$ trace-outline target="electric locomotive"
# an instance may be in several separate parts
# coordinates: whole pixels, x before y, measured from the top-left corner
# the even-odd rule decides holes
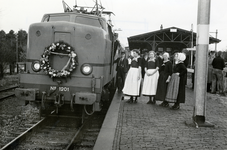
[[[85,111],[87,106],[91,107],[92,112],[100,111],[102,106],[102,100],[108,99],[110,88],[112,86],[115,73],[113,64],[114,52],[114,36],[112,28],[113,26],[110,20],[106,19],[103,15],[109,15],[109,19],[112,12],[104,12],[100,6],[97,3],[92,10],[88,11],[81,7],[76,6],[73,10],[66,5],[64,5],[65,11],[64,13],[57,13],[45,14],[40,23],[35,23],[30,25],[28,33],[26,71],[20,74],[20,88],[17,88],[15,93],[18,98],[22,100],[41,103],[41,110],[49,109],[45,106],[51,105],[55,107],[58,113],[60,106],[67,105],[73,111],[76,105],[84,105]]]

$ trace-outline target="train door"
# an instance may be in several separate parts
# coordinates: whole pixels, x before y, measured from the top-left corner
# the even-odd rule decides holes
[[[114,35],[112,29],[112,25],[111,27],[108,23],[108,28],[109,38],[111,42],[112,46],[111,45],[111,50],[110,61],[111,59],[110,63],[111,67],[110,68],[109,73],[112,74],[114,70]]]

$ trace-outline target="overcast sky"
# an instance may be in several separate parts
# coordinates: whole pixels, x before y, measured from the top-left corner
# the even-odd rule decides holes
[[[128,37],[144,33],[155,31],[160,29],[161,23],[165,29],[173,26],[190,31],[193,25],[193,31],[197,33],[197,18],[198,0],[101,0],[102,5],[104,6],[106,11],[110,11],[114,12],[115,16],[112,16],[114,26],[114,30],[119,28],[123,31],[118,31],[120,41],[124,46],[128,46],[127,37]],[[48,13],[63,12],[62,0],[0,0],[0,30],[4,30],[7,34],[10,30],[14,30],[16,32],[21,29],[28,31],[29,25],[33,23],[40,22],[43,14]],[[210,27],[210,35],[214,37],[216,36],[216,30],[218,31],[217,38],[222,41],[216,46],[218,50],[227,50],[227,13],[226,9],[227,5],[227,0],[211,0]],[[92,0],[64,0],[72,9],[77,1],[77,5],[82,6],[94,6],[94,1]],[[209,48],[213,51],[215,47],[213,43]]]

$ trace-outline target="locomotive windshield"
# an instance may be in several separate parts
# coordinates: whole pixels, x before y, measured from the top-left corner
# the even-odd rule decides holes
[[[47,15],[46,17],[45,15],[43,22],[47,22],[58,21],[70,21],[69,17],[70,19],[69,15],[63,15],[53,16]]]
[[[96,18],[91,18],[85,17],[77,16],[75,20],[76,24],[77,23],[88,25],[97,27],[102,28],[106,30],[106,25],[103,21],[103,20]]]
[[[70,15],[45,15],[42,22],[49,22],[62,21],[73,22],[86,25],[92,26],[96,27],[101,28],[107,31],[107,25],[105,21],[106,20],[104,20],[100,18],[95,17],[79,16],[77,15],[73,17],[71,17],[75,19],[73,20],[70,19]]]

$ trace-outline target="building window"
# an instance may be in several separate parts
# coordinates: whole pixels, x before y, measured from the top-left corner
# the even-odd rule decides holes
[[[163,48],[161,47],[159,47],[158,50],[158,52],[163,52]]]
[[[168,52],[171,52],[173,50],[170,48],[166,48],[167,53]]]

